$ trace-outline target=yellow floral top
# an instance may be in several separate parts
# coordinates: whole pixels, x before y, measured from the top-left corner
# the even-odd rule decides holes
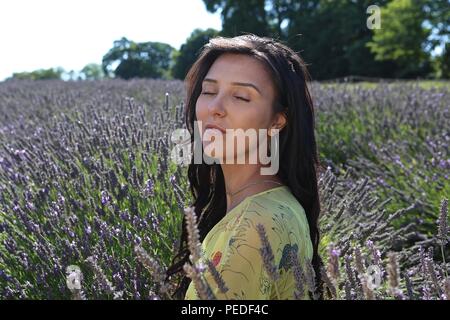
[[[222,277],[228,289],[226,293],[221,292],[210,272],[206,270],[204,274],[205,279],[218,299],[258,299],[294,299],[295,283],[293,273],[290,264],[289,254],[292,249],[297,253],[298,260],[304,270],[304,259],[311,260],[313,251],[309,231],[309,227],[304,209],[286,186],[279,186],[247,197],[225,215],[208,233],[202,243],[202,248],[205,259],[210,259]],[[261,243],[256,227],[260,222],[264,227],[274,255],[276,268],[281,277],[274,283],[268,276],[260,253]],[[199,299],[193,283],[191,281],[185,296],[186,300]],[[309,299],[306,293],[303,298]]]

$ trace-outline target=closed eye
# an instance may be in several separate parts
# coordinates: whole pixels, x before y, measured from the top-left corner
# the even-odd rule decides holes
[[[240,97],[235,97],[238,99],[242,100],[246,102],[249,102],[250,100]]]
[[[250,102],[250,100],[246,99],[241,97],[235,96],[236,99],[242,100],[246,102]],[[202,92],[203,95],[212,95],[215,93],[206,92]]]

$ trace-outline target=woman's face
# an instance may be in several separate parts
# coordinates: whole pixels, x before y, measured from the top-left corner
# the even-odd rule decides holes
[[[275,94],[275,90],[270,77],[263,64],[255,58],[242,54],[225,53],[219,56],[210,68],[202,83],[202,90],[196,104],[196,113],[197,121],[201,122],[201,134],[204,141],[205,135],[214,131],[204,129],[206,125],[213,124],[225,129],[257,129],[270,129],[274,118],[272,107]],[[230,149],[224,148],[219,153],[207,154],[212,157],[225,159],[223,153]],[[245,153],[248,154],[249,144],[245,141]],[[203,141],[204,149],[209,144],[214,142]],[[234,159],[238,153],[236,141]],[[225,134],[222,141],[225,147]]]

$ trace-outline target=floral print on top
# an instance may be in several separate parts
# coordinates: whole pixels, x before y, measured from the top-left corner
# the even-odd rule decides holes
[[[295,252],[302,268],[305,268],[305,259],[311,260],[313,251],[309,231],[309,227],[304,209],[286,186],[280,186],[253,195],[246,198],[228,213],[208,233],[202,243],[204,258],[211,261],[221,275],[228,289],[226,293],[221,292],[211,274],[207,269],[205,273],[205,279],[218,299],[259,299],[294,299],[295,283],[289,257],[291,251]],[[280,275],[275,285],[269,277],[264,267],[262,258],[260,254],[261,242],[256,227],[258,223],[264,225],[275,259],[275,264]],[[199,299],[193,283],[191,281],[185,296],[186,300]],[[303,298],[308,299],[306,291]]]

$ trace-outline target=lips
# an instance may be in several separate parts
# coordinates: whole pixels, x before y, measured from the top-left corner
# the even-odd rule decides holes
[[[214,142],[217,138],[221,137],[224,138],[226,133],[226,130],[219,126],[211,124],[207,124],[205,127],[205,129],[202,137],[202,141],[213,141],[211,140],[212,138]]]
[[[210,128],[206,128],[204,132],[202,137],[202,141],[207,141],[211,142],[216,140],[214,139],[220,139],[220,137],[225,138],[225,132],[224,134],[221,130],[211,127]]]
[[[226,130],[221,127],[216,125],[209,124],[205,126],[205,130],[211,129],[215,129],[221,131],[224,135],[226,132]]]

